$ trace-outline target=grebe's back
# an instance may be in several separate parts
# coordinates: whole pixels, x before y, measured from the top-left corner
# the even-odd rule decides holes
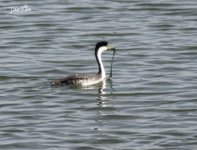
[[[68,85],[83,86],[87,86],[100,83],[102,80],[101,75],[99,74],[77,74],[69,76],[68,76],[64,78],[55,80],[51,82],[51,85],[55,86]]]

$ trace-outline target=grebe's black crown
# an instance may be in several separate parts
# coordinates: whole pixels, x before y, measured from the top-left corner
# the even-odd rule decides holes
[[[95,49],[97,52],[99,48],[103,46],[107,46],[108,44],[108,42],[106,41],[101,41],[97,42]]]

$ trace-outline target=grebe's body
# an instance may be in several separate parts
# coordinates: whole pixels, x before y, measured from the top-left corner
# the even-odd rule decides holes
[[[66,85],[81,86],[89,86],[95,84],[97,84],[103,81],[104,79],[103,80],[100,74],[76,74],[74,75],[68,76],[62,79],[60,79],[52,81],[52,85],[57,85],[55,86],[62,85]]]
[[[101,55],[104,51],[109,50],[114,50],[116,49],[107,45],[109,44],[105,41],[101,41],[97,43],[95,49],[95,54],[96,60],[98,64],[98,69],[99,67],[98,73],[94,74],[77,74],[65,77],[65,78],[52,81],[51,84],[51,85],[58,86],[64,85],[81,86],[89,86],[95,84],[97,84],[105,80],[106,76],[104,67],[102,61]]]

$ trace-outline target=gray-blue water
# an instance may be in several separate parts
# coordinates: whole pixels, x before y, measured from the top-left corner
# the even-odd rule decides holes
[[[99,1],[87,0],[46,0],[42,1],[34,0],[24,1],[1,0],[0,8],[0,150],[65,150],[69,149],[82,150],[141,150],[145,149],[156,150],[176,149],[187,150],[197,149],[197,0],[133,0],[129,1],[113,0],[103,0]],[[84,72],[97,72],[97,66],[94,56],[94,45],[101,40],[106,40],[117,49],[113,66],[113,78],[112,83],[107,82],[106,86],[101,93],[98,87],[79,89],[64,87],[52,88],[49,83],[53,79],[58,79],[70,74]],[[103,58],[107,74],[109,76],[110,64],[112,52],[105,52]]]

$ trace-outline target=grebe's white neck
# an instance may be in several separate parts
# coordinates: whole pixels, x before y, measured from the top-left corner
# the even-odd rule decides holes
[[[106,78],[106,75],[104,67],[101,56],[102,53],[108,49],[107,46],[103,46],[101,47],[100,47],[96,55],[97,63],[98,61],[99,72],[97,73],[101,74],[101,78],[104,79]]]

